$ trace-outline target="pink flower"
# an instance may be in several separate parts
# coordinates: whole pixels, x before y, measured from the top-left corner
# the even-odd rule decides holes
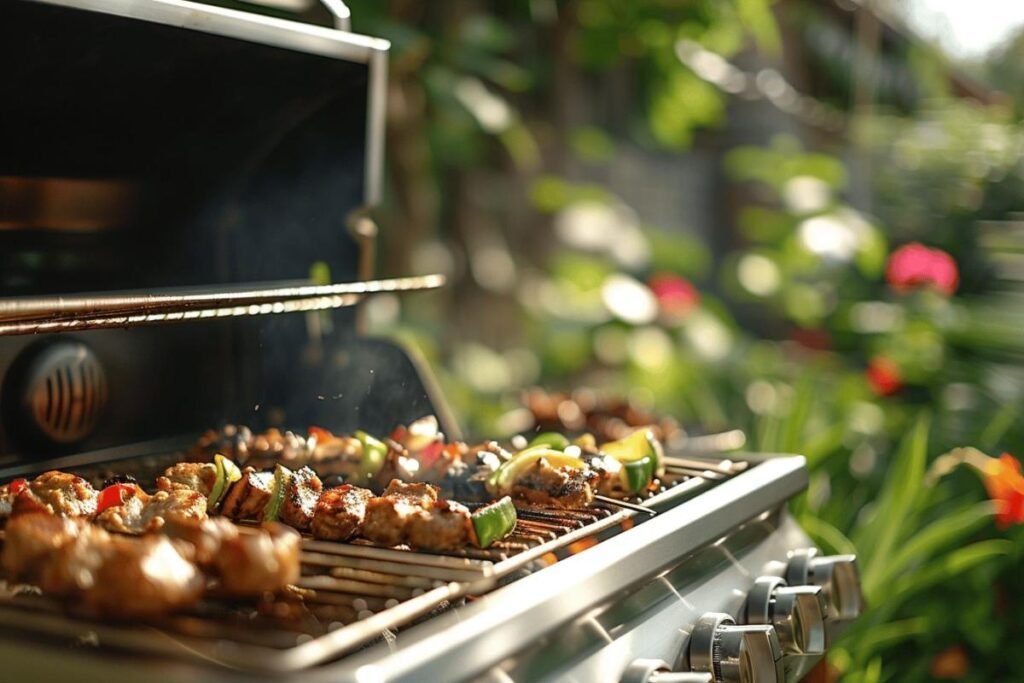
[[[958,269],[955,261],[948,253],[940,249],[930,248],[915,242],[899,248],[890,255],[886,270],[887,281],[896,291],[908,291],[929,286],[943,294],[950,295],[956,291],[959,281]]]
[[[693,309],[699,303],[700,295],[694,286],[686,279],[678,275],[662,273],[652,276],[647,284],[658,301],[660,309],[663,313],[672,317],[683,317]]]
[[[873,391],[880,396],[888,396],[897,393],[903,386],[902,376],[896,363],[890,358],[883,356],[875,356],[869,361],[866,373],[867,379]]]

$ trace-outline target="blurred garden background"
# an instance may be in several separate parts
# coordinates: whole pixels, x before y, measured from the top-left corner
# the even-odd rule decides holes
[[[388,110],[388,199],[380,214],[382,274],[447,272],[451,284],[442,294],[399,301],[381,297],[366,312],[375,334],[399,336],[423,354],[469,433],[504,436],[530,427],[522,391],[535,385],[571,391],[585,386],[677,418],[688,430],[701,433],[740,427],[754,451],[803,453],[809,459],[811,487],[793,508],[805,529],[828,551],[859,553],[869,611],[831,651],[828,679],[859,683],[951,679],[964,681],[1024,681],[1024,662],[1014,648],[1024,638],[1024,481],[1017,460],[1001,453],[1024,454],[1024,7],[1011,2],[959,2],[961,12],[945,19],[948,35],[968,4],[995,22],[970,27],[988,42],[961,47],[942,32],[941,3],[866,0],[352,0],[353,29],[393,41]]]

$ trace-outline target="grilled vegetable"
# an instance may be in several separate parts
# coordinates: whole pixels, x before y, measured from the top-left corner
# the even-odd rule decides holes
[[[139,489],[137,484],[131,483],[116,483],[102,489],[97,496],[96,510],[96,514],[102,513],[106,509],[121,505],[125,499],[137,493]]]
[[[281,508],[286,492],[289,487],[293,474],[291,470],[279,464],[275,468],[273,488],[270,499],[263,512],[262,521],[265,522],[277,521],[280,514]]]
[[[569,440],[564,435],[554,432],[545,432],[537,435],[528,443],[528,448],[544,446],[561,451],[570,445]]]
[[[352,435],[361,442],[363,452],[359,467],[358,484],[369,484],[382,468],[386,459],[388,449],[385,444],[367,433],[359,430]]]
[[[214,511],[217,505],[227,492],[231,485],[241,479],[241,471],[235,463],[219,453],[214,456],[217,474],[216,483],[211,491],[207,501],[207,508],[209,512]]]
[[[619,474],[621,486],[627,494],[634,495],[646,490],[651,483],[658,469],[659,455],[654,437],[649,430],[641,429],[620,440],[606,443],[599,447],[601,451],[623,464]]]
[[[580,458],[568,455],[561,452],[545,446],[531,447],[520,452],[504,463],[488,478],[487,489],[493,495],[497,496],[506,495],[512,488],[520,477],[542,459],[547,460],[549,465],[555,468],[568,467],[575,469],[583,469],[587,466]]]
[[[577,446],[586,451],[593,451],[597,449],[596,440],[593,434],[588,432],[581,435],[573,440],[572,444]]]
[[[475,542],[478,547],[487,548],[494,542],[503,538],[512,532],[516,524],[517,518],[516,509],[510,498],[506,496],[499,500],[476,510],[471,516],[475,538]]]

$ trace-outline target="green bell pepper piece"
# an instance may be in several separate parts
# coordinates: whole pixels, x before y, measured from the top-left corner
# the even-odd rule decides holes
[[[217,453],[214,457],[216,469],[216,478],[215,483],[207,500],[207,512],[213,512],[220,501],[226,494],[233,483],[239,481],[241,477],[241,471],[235,463],[221,454]]]
[[[496,541],[505,537],[515,528],[517,517],[516,509],[510,497],[506,496],[499,500],[476,510],[471,517],[477,545],[482,548],[486,548]]]
[[[562,451],[571,444],[564,435],[554,432],[545,432],[537,435],[530,441],[527,447],[530,448],[541,446],[545,446],[557,450]]]
[[[277,521],[284,498],[293,476],[293,472],[285,466],[278,464],[275,469],[274,484],[269,502],[263,511],[262,521]]]
[[[384,443],[362,430],[357,430],[353,435],[361,442],[363,451],[359,469],[359,484],[368,485],[382,468],[386,459],[388,448]]]

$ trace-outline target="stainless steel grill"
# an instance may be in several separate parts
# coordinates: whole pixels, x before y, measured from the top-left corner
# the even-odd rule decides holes
[[[235,669],[263,671],[291,671],[324,663],[392,635],[396,629],[525,576],[539,572],[568,556],[577,554],[644,521],[658,509],[679,503],[746,469],[747,462],[705,458],[671,459],[662,490],[634,503],[648,513],[599,501],[584,509],[521,507],[513,534],[488,549],[472,548],[441,554],[378,547],[368,542],[340,543],[303,539],[302,578],[290,593],[253,604],[236,603],[211,596],[193,610],[138,628],[136,624],[97,621],[84,614],[69,613],[65,607],[24,586],[7,586],[0,596],[0,628],[16,628],[69,642],[94,642],[101,646],[176,656]],[[121,459],[113,464],[80,465],[71,469],[95,482],[132,464],[141,481],[150,480],[162,465],[182,459],[180,454]]]

